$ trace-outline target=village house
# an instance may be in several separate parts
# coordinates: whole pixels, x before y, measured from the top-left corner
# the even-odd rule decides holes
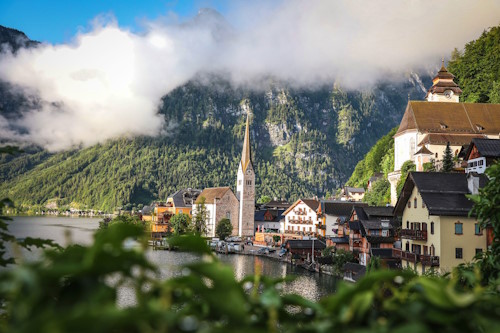
[[[398,224],[397,220],[393,215],[393,207],[354,206],[348,223],[346,232],[349,236],[349,249],[358,259],[361,265],[366,266],[369,262],[371,257],[377,256],[387,263],[392,262],[392,251],[393,245],[397,238],[396,232]]]
[[[282,214],[286,211],[284,209],[262,208],[255,211],[255,232],[265,232],[284,233],[285,227],[285,216]]]
[[[181,213],[189,215],[191,218],[192,210],[192,205],[193,203],[201,192],[201,190],[187,188],[189,189],[182,189],[169,196],[165,203],[155,203],[153,206],[151,220],[151,231],[154,236],[163,236],[171,230],[170,219],[175,215]]]
[[[321,200],[321,213],[320,217],[322,218],[323,224],[325,227],[322,235],[327,238],[332,237],[338,237],[340,232],[342,232],[339,228],[340,223],[345,221],[350,217],[352,210],[355,205],[360,206],[367,206],[367,203],[354,202],[350,202],[334,200]]]
[[[365,194],[365,189],[363,188],[345,186],[342,190],[340,196],[340,200],[343,201],[357,201],[355,202],[362,201],[362,200]]]
[[[285,233],[305,235],[317,235],[322,223],[321,218],[318,217],[318,210],[320,203],[318,200],[312,199],[299,199],[294,203],[283,213],[285,217]]]
[[[298,260],[303,260],[312,261],[313,257],[321,257],[323,251],[326,247],[326,243],[320,240],[316,239],[299,240],[293,239],[289,239],[284,244],[285,248],[288,250],[287,255],[289,260],[293,259]]]
[[[466,173],[475,172],[481,174],[495,161],[500,160],[500,139],[473,139],[466,152],[464,158],[467,162]]]
[[[394,257],[401,258],[401,267],[411,267],[421,274],[430,269],[443,273],[448,272],[461,263],[470,262],[477,253],[485,251],[487,246],[486,232],[481,229],[478,222],[474,216],[468,217],[473,204],[465,195],[477,193],[478,189],[486,184],[488,180],[486,176],[475,174],[426,172],[412,172],[408,175],[395,207],[395,214],[402,217],[402,228],[401,232],[402,248],[393,250]]]
[[[460,103],[459,98],[462,91],[453,80],[454,76],[446,70],[444,63],[433,81],[433,85],[428,91],[425,101],[409,101],[397,132],[394,136],[394,171],[388,175],[388,179],[391,184],[391,204],[395,205],[397,198],[396,189],[397,183],[401,175],[401,167],[408,159],[414,162],[417,170],[424,170],[424,163],[434,161],[439,170],[447,143],[449,143],[453,155],[457,156],[463,145],[468,144],[473,138],[499,138],[500,130],[500,104]]]
[[[215,232],[217,223],[224,218],[226,218],[230,220],[233,227],[232,235],[238,235],[239,217],[239,202],[235,195],[229,187],[215,187],[213,188],[205,188],[198,197],[192,207],[193,216],[197,214],[198,208],[202,203],[205,200],[204,204],[206,209],[206,214],[205,218],[206,224],[206,236],[211,237],[215,237]]]

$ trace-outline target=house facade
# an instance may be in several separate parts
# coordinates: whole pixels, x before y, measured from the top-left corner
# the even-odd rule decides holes
[[[469,212],[472,207],[472,203],[465,195],[477,192],[477,188],[486,185],[487,179],[484,175],[477,177],[459,173],[434,173],[411,172],[406,181],[394,211],[402,218],[401,236],[402,242],[402,249],[393,249],[393,255],[401,259],[401,266],[414,268],[420,275],[431,268],[441,273],[449,272],[459,264],[471,261],[477,253],[485,251],[487,246],[486,232],[481,229],[475,217],[469,217]],[[473,182],[479,184],[474,190]]]
[[[500,159],[500,139],[473,139],[466,152],[464,158],[467,162],[466,173],[475,172],[481,174],[485,172],[486,168],[496,161]]]
[[[215,237],[215,231],[217,223],[224,218],[226,218],[230,220],[233,227],[232,235],[238,235],[239,225],[239,202],[235,195],[229,187],[216,187],[214,188],[205,188],[198,197],[192,207],[193,216],[197,215],[199,205],[201,205],[203,199],[205,200],[204,204],[206,209],[206,214],[205,218],[206,224],[206,237]]]
[[[284,228],[285,233],[305,235],[315,235],[319,232],[322,222],[317,211],[321,202],[314,199],[299,199],[294,203],[283,213],[285,217],[285,223]]]

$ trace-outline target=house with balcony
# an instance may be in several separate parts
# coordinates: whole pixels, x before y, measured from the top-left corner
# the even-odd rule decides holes
[[[500,139],[478,139],[476,138],[471,141],[465,154],[465,158],[463,159],[467,160],[466,173],[475,172],[481,174],[485,172],[486,168],[490,166],[494,161],[500,160]]]
[[[484,186],[488,180],[484,175],[456,173],[422,172],[411,172],[406,180],[394,210],[395,214],[401,217],[402,222],[401,231],[402,249],[393,249],[393,256],[401,259],[401,267],[410,267],[414,269],[420,274],[432,269],[442,273],[451,271],[453,267],[472,260],[476,254],[486,250],[487,245],[486,232],[481,229],[478,222],[474,216],[468,217],[473,204],[467,197],[468,194],[476,194],[479,188]]]
[[[349,249],[358,259],[360,264],[366,266],[373,256],[378,256],[384,261],[388,262],[392,260],[392,251],[393,245],[397,238],[398,221],[393,217],[393,207],[388,206],[384,207],[354,206],[346,230],[349,236]]]
[[[320,201],[313,199],[299,199],[290,206],[283,214],[285,218],[284,232],[287,234],[306,235],[317,235],[322,228],[322,221],[319,215],[318,210],[320,206]]]

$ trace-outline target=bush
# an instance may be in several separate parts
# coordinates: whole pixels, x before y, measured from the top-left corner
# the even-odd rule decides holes
[[[233,231],[233,228],[231,223],[229,219],[225,218],[222,218],[218,223],[216,227],[215,233],[219,238],[223,240],[227,237],[231,235]]]

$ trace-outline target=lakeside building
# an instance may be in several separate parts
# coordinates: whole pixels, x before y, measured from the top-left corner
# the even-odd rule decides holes
[[[268,232],[279,233],[283,234],[285,230],[285,222],[284,209],[262,208],[255,211],[255,226],[255,232]]]
[[[344,234],[339,228],[340,224],[346,221],[350,216],[354,206],[368,206],[368,204],[359,202],[352,202],[333,200],[321,200],[321,212],[320,216],[322,220],[322,224],[325,226],[323,230],[320,231],[324,237],[341,237],[340,233]]]
[[[401,168],[404,162],[410,160],[414,162],[418,171],[422,171],[425,163],[434,161],[439,169],[448,142],[453,153],[457,156],[463,145],[469,144],[472,139],[479,138],[499,138],[500,130],[500,104],[466,103],[459,103],[459,97],[462,91],[454,81],[454,76],[445,68],[443,60],[442,67],[434,78],[432,87],[427,91],[426,101],[409,101],[397,132],[394,136],[394,146],[395,152],[394,171],[387,176],[391,186],[391,205],[395,204],[397,200],[396,187],[401,175]]]
[[[354,206],[348,222],[344,233],[349,235],[349,250],[358,258],[360,265],[366,266],[373,256],[378,256],[389,265],[392,260],[392,251],[394,243],[397,239],[398,220],[394,218],[393,211],[393,207],[389,206],[384,207],[366,206],[359,206]]]
[[[315,235],[319,233],[320,228],[322,228],[322,222],[317,209],[320,207],[320,201],[313,199],[299,199],[291,205],[284,213],[285,219],[284,232],[290,234],[311,235]]]
[[[363,188],[345,186],[344,187],[341,192],[340,196],[340,200],[343,201],[357,201],[355,202],[361,201],[364,197],[365,193],[365,189]]]
[[[233,229],[232,235],[238,235],[239,213],[239,202],[232,190],[228,187],[216,187],[212,188],[205,188],[198,197],[192,207],[193,215],[197,215],[198,205],[202,204],[202,197],[205,201],[204,203],[206,211],[205,222],[206,220],[206,236],[211,237],[215,237],[215,232],[217,223],[224,218],[230,219]]]
[[[402,228],[401,232],[402,248],[393,250],[393,256],[400,258],[402,267],[411,267],[421,274],[432,268],[441,273],[450,272],[452,268],[462,263],[470,262],[477,253],[485,251],[488,246],[486,232],[479,227],[479,223],[474,216],[468,217],[473,204],[466,196],[470,194],[477,194],[479,188],[483,187],[488,181],[486,175],[456,173],[424,172],[410,172],[405,182],[395,208],[395,214],[402,217]]]

